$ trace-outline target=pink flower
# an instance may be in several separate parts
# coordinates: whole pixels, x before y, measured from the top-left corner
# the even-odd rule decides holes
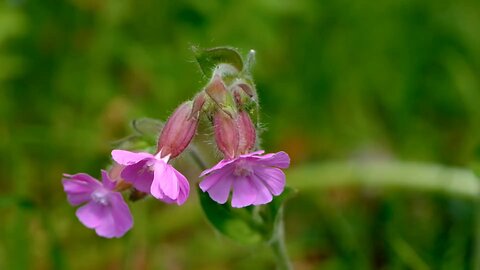
[[[207,192],[214,201],[223,204],[227,201],[231,190],[233,190],[231,203],[232,207],[245,207],[251,205],[259,205],[269,203],[272,199],[273,195],[277,196],[283,192],[285,185],[285,174],[279,168],[287,168],[290,163],[290,157],[284,152],[280,152],[273,154],[262,155],[265,151],[257,151],[227,160],[223,160],[210,169],[203,171],[200,176],[206,178],[199,184],[202,191]]]
[[[189,183],[185,177],[168,163],[170,155],[161,158],[161,151],[155,155],[144,152],[137,153],[123,150],[112,150],[112,158],[118,163],[125,166],[120,176],[126,181],[132,183],[137,190],[148,193],[158,199],[168,203],[176,203],[180,205],[184,203],[188,197],[189,193]]]
[[[133,224],[133,220],[130,211],[121,194],[121,193],[114,191],[115,186],[115,182],[111,181],[106,171],[102,171],[102,183],[87,174],[81,173],[73,175],[64,174],[62,181],[69,203],[74,206],[85,204],[76,211],[77,218],[88,228],[94,229],[98,235],[106,238],[119,237],[123,236],[126,232],[132,228]]]

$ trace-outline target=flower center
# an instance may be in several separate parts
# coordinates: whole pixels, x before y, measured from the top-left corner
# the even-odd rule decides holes
[[[247,162],[243,160],[240,160],[236,165],[235,169],[233,173],[236,176],[248,176],[252,174],[253,173],[253,169],[251,165]]]
[[[94,202],[99,204],[105,206],[109,204],[108,195],[108,191],[101,189],[96,189],[91,195],[91,197]]]

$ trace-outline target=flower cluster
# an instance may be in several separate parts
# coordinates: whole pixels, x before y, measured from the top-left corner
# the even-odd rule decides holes
[[[231,193],[231,206],[236,208],[269,203],[275,197],[283,192],[285,185],[285,175],[281,169],[288,168],[290,161],[289,156],[284,152],[265,154],[263,150],[258,150],[257,129],[252,119],[258,106],[254,85],[248,81],[239,77],[234,79],[230,78],[232,66],[218,65],[213,74],[212,78],[205,88],[196,95],[194,99],[181,104],[169,118],[160,133],[155,153],[115,149],[111,153],[114,164],[110,172],[102,171],[102,183],[86,174],[64,175],[63,186],[70,204],[76,206],[84,203],[76,212],[78,219],[87,227],[95,230],[98,235],[109,238],[123,236],[133,225],[131,213],[120,192],[127,190],[147,194],[165,203],[181,205],[188,199],[190,191],[190,183],[184,175],[169,163],[186,150],[196,133],[201,117],[207,118],[213,127],[215,144],[223,156],[222,160],[211,168],[203,171],[200,175],[203,179],[198,185],[201,190],[208,193],[211,199],[221,204],[227,203]]]

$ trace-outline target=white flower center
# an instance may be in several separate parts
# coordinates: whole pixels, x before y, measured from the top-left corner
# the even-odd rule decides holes
[[[108,195],[108,191],[101,189],[96,189],[91,195],[91,197],[94,202],[105,206],[109,204]]]

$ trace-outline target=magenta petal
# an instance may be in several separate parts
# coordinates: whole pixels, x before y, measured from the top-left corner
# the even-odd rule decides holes
[[[282,170],[281,170],[277,168],[271,168],[266,167],[262,168],[258,168],[254,171],[254,175],[258,177],[259,178],[258,180],[263,182],[267,188],[271,191],[272,194],[277,196],[283,192],[285,185],[286,179],[285,175]]]
[[[91,201],[81,207],[76,211],[76,215],[82,224],[89,228],[93,229],[99,226],[105,222],[105,218],[108,214],[108,210],[106,206]]]
[[[96,228],[96,233],[100,236],[108,238],[116,237],[120,237],[124,235],[127,231],[131,229],[133,225],[133,219],[129,209],[123,198],[120,193],[114,192],[109,195],[109,202],[110,202],[107,215],[105,217],[103,222]]]
[[[148,193],[150,190],[154,176],[152,171],[148,168],[147,163],[150,159],[145,159],[135,164],[127,166],[122,170],[121,177],[126,181],[132,183],[137,190]]]
[[[177,199],[177,203],[178,205],[182,205],[187,199],[189,195],[190,187],[189,188],[189,183],[185,176],[176,170],[174,169],[175,174],[178,180],[179,190],[178,198]]]
[[[257,191],[250,181],[247,177],[236,177],[233,181],[233,189],[232,202],[232,207],[236,207],[238,208],[247,206],[253,204],[257,196]]]
[[[112,157],[115,161],[116,162],[122,165],[130,165],[138,162],[144,159],[149,158],[155,158],[152,154],[144,152],[137,152],[139,153],[122,150],[113,150],[111,153]]]
[[[263,165],[281,168],[288,168],[290,164],[290,159],[287,153],[286,153],[282,151],[277,153],[267,154],[263,156],[256,157],[258,160],[256,162]]]
[[[237,159],[231,159],[229,160],[222,160],[213,167],[209,169],[205,170],[201,173],[200,177],[202,177],[215,171],[219,170],[232,163],[237,161]]]
[[[102,170],[101,172],[102,176],[102,183],[105,188],[109,190],[113,190],[115,188],[116,184],[109,176],[107,171],[106,170]]]
[[[199,186],[203,192],[208,190],[225,176],[233,173],[233,168],[230,168],[226,167],[225,169],[217,171],[214,172],[205,177],[203,181],[200,182]]]
[[[233,177],[227,174],[227,176],[220,179],[213,185],[207,190],[208,193],[213,200],[221,204],[224,204],[227,200],[231,190],[232,182]],[[209,176],[205,177],[208,178]]]
[[[166,163],[158,161],[155,165],[154,173],[154,177],[153,181],[151,185],[150,192],[152,196],[167,203],[173,203],[176,201],[166,196],[161,186],[161,181],[165,180],[163,175],[165,170],[166,170]]]
[[[256,194],[257,194],[256,198],[253,204],[256,205],[260,205],[268,203],[272,201],[273,197],[271,193],[267,187],[261,182],[263,181],[256,181],[252,180],[251,183],[254,185],[257,192]]]
[[[177,177],[175,173],[175,169],[171,165],[163,163],[162,161],[158,161],[155,165],[154,177],[154,181],[158,181],[161,189],[165,195],[174,200],[178,199],[179,191],[179,185]]]
[[[71,175],[66,175],[67,178],[62,179],[62,183],[65,191],[67,195],[67,199],[71,205],[78,205],[86,202],[90,200],[90,195],[97,187],[101,186],[100,182],[90,176],[86,174],[81,173],[69,176]]]
[[[258,151],[253,152],[241,155],[240,154],[240,158],[244,158],[249,157],[258,156],[264,153],[266,151],[262,150],[258,150]]]

